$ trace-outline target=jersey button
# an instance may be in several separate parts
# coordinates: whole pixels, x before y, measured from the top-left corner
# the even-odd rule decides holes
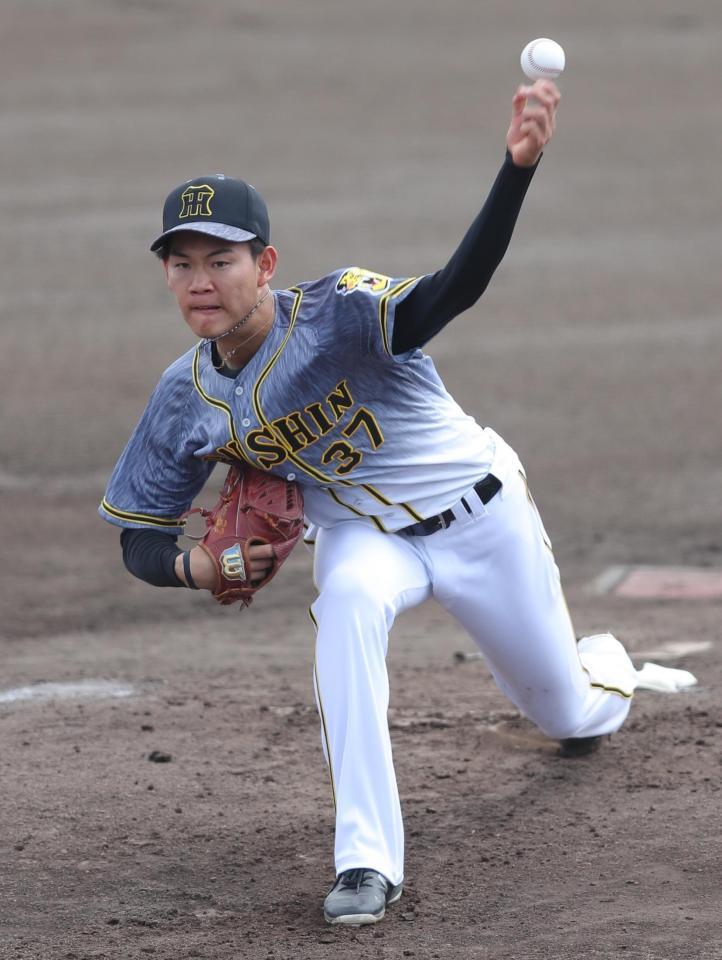
[[[240,396],[243,392],[243,386],[238,385],[235,389],[235,394]]]
[[[295,473],[289,473],[287,476],[287,480],[290,481],[296,480],[295,479],[296,476]]]
[[[249,418],[244,418],[242,421],[242,426],[246,427],[250,426],[251,422]]]

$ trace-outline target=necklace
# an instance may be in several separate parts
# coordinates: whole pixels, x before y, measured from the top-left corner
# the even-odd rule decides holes
[[[221,333],[221,337],[215,337],[213,340],[209,339],[205,341],[211,346],[211,362],[216,370],[222,370],[224,366],[231,370],[235,370],[235,367],[228,367],[227,361],[243,347],[261,333],[267,332],[269,327],[277,317],[274,303],[274,311],[266,322],[251,334],[224,355],[223,356],[216,346],[216,349],[221,362],[217,364],[213,358],[212,347],[216,340],[219,340],[226,335]],[[258,308],[268,294],[256,304],[255,310]],[[248,319],[249,314],[247,314],[245,319]]]
[[[215,369],[220,369],[225,366],[227,366],[227,361],[231,358],[246,344],[256,337],[268,327],[268,323],[266,323],[235,347],[235,348],[224,355],[218,354],[221,358],[221,363],[217,366],[214,364]]]
[[[226,337],[245,324],[269,296],[271,292],[269,287],[263,297],[258,299],[254,306],[250,309],[246,315],[231,328],[225,332],[215,337],[209,338],[204,338],[204,342],[210,344],[214,343]]]

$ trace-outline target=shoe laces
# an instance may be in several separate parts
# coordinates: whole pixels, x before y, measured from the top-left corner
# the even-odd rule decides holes
[[[362,886],[370,882],[375,872],[366,868],[356,868],[345,871],[339,878],[342,886],[346,888],[354,888],[358,892]]]

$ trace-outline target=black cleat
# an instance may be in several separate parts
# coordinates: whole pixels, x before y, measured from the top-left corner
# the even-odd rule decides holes
[[[602,735],[596,736],[573,738],[568,738],[560,740],[560,745],[559,756],[566,758],[575,758],[587,756],[597,751],[602,743]]]
[[[327,922],[334,924],[358,925],[375,923],[383,918],[386,906],[397,901],[402,894],[402,884],[393,885],[382,875],[374,870],[363,868],[346,870],[340,874],[324,902],[324,916]]]

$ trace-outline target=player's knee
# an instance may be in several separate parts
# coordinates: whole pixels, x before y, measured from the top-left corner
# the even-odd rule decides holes
[[[512,698],[527,718],[538,727],[540,731],[551,738],[562,739],[575,736],[586,720],[584,703],[576,698],[572,691],[556,687],[550,683],[541,688],[527,687],[521,696],[517,690],[517,697],[512,694]]]
[[[540,718],[532,718],[541,731],[546,735],[555,739],[563,739],[573,737],[577,734],[584,721],[582,711],[572,704],[564,708],[556,707],[554,715]]]

